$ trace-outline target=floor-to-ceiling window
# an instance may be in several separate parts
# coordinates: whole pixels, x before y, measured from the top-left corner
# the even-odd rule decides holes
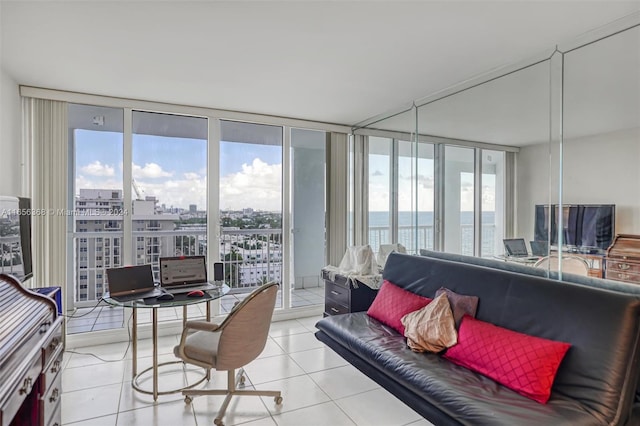
[[[495,149],[486,149],[469,143],[465,145],[455,145],[443,139],[421,136],[416,143],[412,135],[397,133],[398,138],[380,136],[381,132],[369,136],[363,131],[365,143],[366,183],[368,190],[368,242],[376,253],[381,244],[402,244],[408,253],[419,254],[421,249],[438,250],[467,255],[489,257],[501,254],[507,219],[507,189],[506,152]]]
[[[133,111],[132,116],[131,176],[132,198],[131,226],[132,232],[132,253],[135,264],[151,264],[155,279],[159,282],[159,257],[207,255],[207,133],[208,127],[206,118],[182,116],[138,111]]]
[[[69,104],[69,134],[72,157],[72,166],[70,211],[75,214],[68,216],[68,227],[73,230],[70,248],[71,267],[69,271],[71,285],[67,286],[67,295],[73,294],[73,298],[68,297],[78,306],[94,305],[108,289],[105,272],[107,268],[122,266],[124,261],[122,254],[123,229],[122,224],[125,213],[123,197],[123,110],[119,108],[111,108]]]
[[[324,284],[320,277],[320,269],[326,265],[325,254],[326,250],[325,239],[325,214],[326,132],[322,131],[292,128],[291,132],[290,153],[290,200],[291,256],[291,287],[296,290],[291,293],[291,306],[320,305],[324,303]]]
[[[393,242],[391,219],[393,190],[392,172],[392,157],[393,139],[376,137],[368,137],[368,223],[369,227],[368,242],[373,250],[377,252],[381,244],[389,244]]]
[[[220,260],[224,263],[225,279],[236,293],[272,281],[283,282],[283,200],[282,189],[283,127],[230,121],[221,121],[221,138],[219,152]]]
[[[408,253],[418,254],[420,249],[432,249],[434,240],[434,145],[428,143],[396,140],[398,154],[395,180],[397,187],[398,200],[397,205],[397,243],[402,244]]]
[[[492,150],[481,150],[482,161],[481,166],[482,170],[480,194],[481,202],[481,214],[480,218],[481,224],[481,236],[480,257],[490,257],[504,253],[503,244],[505,225],[505,152]]]
[[[319,271],[326,263],[325,225],[326,131],[278,125],[269,125],[202,117],[89,105],[69,104],[71,197],[68,204],[77,213],[70,216],[69,263],[69,289],[74,295],[69,307],[85,309],[98,306],[85,316],[69,319],[69,333],[124,327],[124,315],[99,304],[100,299],[108,289],[107,268],[136,264],[151,264],[157,280],[159,258],[165,256],[208,255],[210,267],[215,261],[224,263],[224,281],[233,289],[213,311],[226,313],[253,289],[267,282],[275,281],[281,284],[277,309],[319,309],[323,302],[323,286]],[[177,310],[159,319],[171,321],[181,317]],[[108,323],[100,323],[100,316],[108,316]]]
[[[475,150],[471,148],[452,146],[446,145],[444,151],[444,178],[443,182],[444,194],[443,218],[441,219],[444,223],[444,251],[468,255],[474,255],[475,211]]]

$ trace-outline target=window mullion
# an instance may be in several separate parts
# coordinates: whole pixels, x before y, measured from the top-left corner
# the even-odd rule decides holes
[[[288,310],[291,306],[290,302],[292,285],[291,280],[292,263],[293,259],[291,247],[292,239],[291,216],[292,208],[291,187],[291,128],[287,126],[283,126],[282,173],[282,241],[283,253],[281,277],[281,289],[283,297],[282,303],[283,309]]]
[[[474,256],[482,257],[481,251],[482,243],[482,190],[482,149],[478,148],[474,150]]]
[[[123,125],[123,201],[124,213],[122,218],[123,222],[123,238],[121,250],[121,264],[135,264],[133,245],[132,228],[132,184],[133,180],[132,163],[132,138],[132,116],[133,112],[131,108],[124,108]]]
[[[399,185],[398,180],[399,148],[399,140],[393,139],[391,144],[390,161],[390,193],[389,202],[390,224],[390,236],[389,243],[398,243],[398,232],[399,220],[398,203]]]

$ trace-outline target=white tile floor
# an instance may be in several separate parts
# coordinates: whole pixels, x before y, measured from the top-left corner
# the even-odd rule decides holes
[[[260,357],[246,367],[248,381],[245,386],[282,391],[284,400],[281,406],[275,405],[273,398],[248,396],[233,398],[224,419],[225,425],[272,426],[350,425],[365,426],[388,426],[399,425],[426,426],[431,424],[345,361],[313,336],[317,317],[272,323],[268,344]],[[180,426],[211,425],[223,397],[196,396],[190,406],[185,404],[180,394],[161,396],[155,404],[152,397],[134,391],[131,387],[131,355],[126,343],[114,344],[79,348],[78,352],[89,352],[114,362],[105,362],[88,355],[65,352],[63,376],[62,424],[75,426],[152,425]],[[178,386],[197,377],[200,370],[189,368],[185,373],[179,363],[161,369],[160,390]],[[178,342],[178,335],[159,338],[160,362],[174,360],[172,349]],[[151,344],[147,339],[139,344],[139,371],[151,365]],[[211,382],[203,386],[221,388],[226,385],[226,373],[214,372]],[[151,386],[150,380],[142,380],[140,384]]]

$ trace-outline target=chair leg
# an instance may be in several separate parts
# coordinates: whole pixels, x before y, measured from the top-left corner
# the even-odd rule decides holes
[[[236,390],[236,382],[243,373],[242,369],[238,371],[238,377],[234,377],[235,370],[228,370],[227,375],[228,387],[227,385],[228,392],[225,398],[218,411],[217,417],[215,418],[214,423],[217,426],[223,426],[222,419],[225,414],[227,408]]]
[[[191,401],[191,396],[200,395],[225,395],[225,398],[219,409],[214,422],[215,426],[223,426],[223,418],[230,403],[231,399],[234,395],[257,396],[269,396],[273,397],[276,404],[281,404],[282,400],[281,391],[253,390],[237,389],[237,384],[244,384],[244,369],[240,368],[236,375],[234,370],[227,370],[227,389],[223,390],[186,390],[182,392],[187,403]]]

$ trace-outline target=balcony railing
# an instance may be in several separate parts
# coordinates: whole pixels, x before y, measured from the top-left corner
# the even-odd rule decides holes
[[[271,281],[282,282],[282,263],[283,259],[282,242],[282,232],[278,229],[252,229],[250,230],[223,230],[221,234],[220,245],[221,260],[224,265],[225,282],[233,289],[250,289]]]
[[[429,225],[415,227],[409,226],[398,226],[398,243],[403,245],[409,254],[419,254],[419,249],[433,250],[434,235],[433,226]],[[389,227],[369,227],[369,244],[374,252],[378,252],[380,245],[383,244],[391,243],[390,233]],[[491,256],[495,254],[495,224],[482,224],[482,256]],[[462,224],[460,232],[460,253],[466,255],[473,255],[474,241],[474,227],[470,224]]]
[[[232,292],[246,292],[266,282],[273,281],[281,282],[283,271],[283,255],[282,232],[278,229],[251,229],[247,230],[222,230],[219,242],[220,261],[224,264],[224,281],[232,288]],[[84,302],[88,305],[98,300],[106,290],[106,286],[97,286],[103,282],[108,268],[123,266],[130,261],[122,259],[121,250],[123,234],[119,232],[84,232],[74,234],[74,291],[76,303],[80,305]],[[132,247],[136,264],[151,264],[156,280],[159,281],[159,257],[206,255],[208,244],[205,229],[191,228],[182,230],[136,231],[132,232]],[[423,226],[415,228],[404,226],[399,228],[398,242],[404,245],[409,253],[417,253],[420,248],[433,249],[433,226]],[[389,229],[382,227],[372,227],[369,231],[369,242],[376,253],[380,244],[389,241]],[[463,225],[460,233],[462,254],[473,254],[473,225]],[[495,225],[483,225],[483,255],[493,254]],[[98,252],[96,247],[111,247]],[[81,284],[78,277],[83,277]]]
[[[234,292],[246,292],[268,281],[282,282],[282,231],[275,229],[252,229],[250,230],[222,230],[219,242],[220,261],[224,264],[224,279]],[[120,252],[122,233],[106,232],[83,232],[74,234],[74,291],[76,303],[80,305],[84,302],[95,303],[103,294],[104,289],[96,284],[102,282],[108,268],[123,266],[130,263],[122,259]],[[135,264],[151,264],[155,280],[159,281],[159,257],[178,256],[207,255],[207,245],[206,229],[190,228],[181,230],[137,231],[132,232],[132,247],[134,252]],[[109,250],[97,251],[97,247],[114,247],[113,251]]]

